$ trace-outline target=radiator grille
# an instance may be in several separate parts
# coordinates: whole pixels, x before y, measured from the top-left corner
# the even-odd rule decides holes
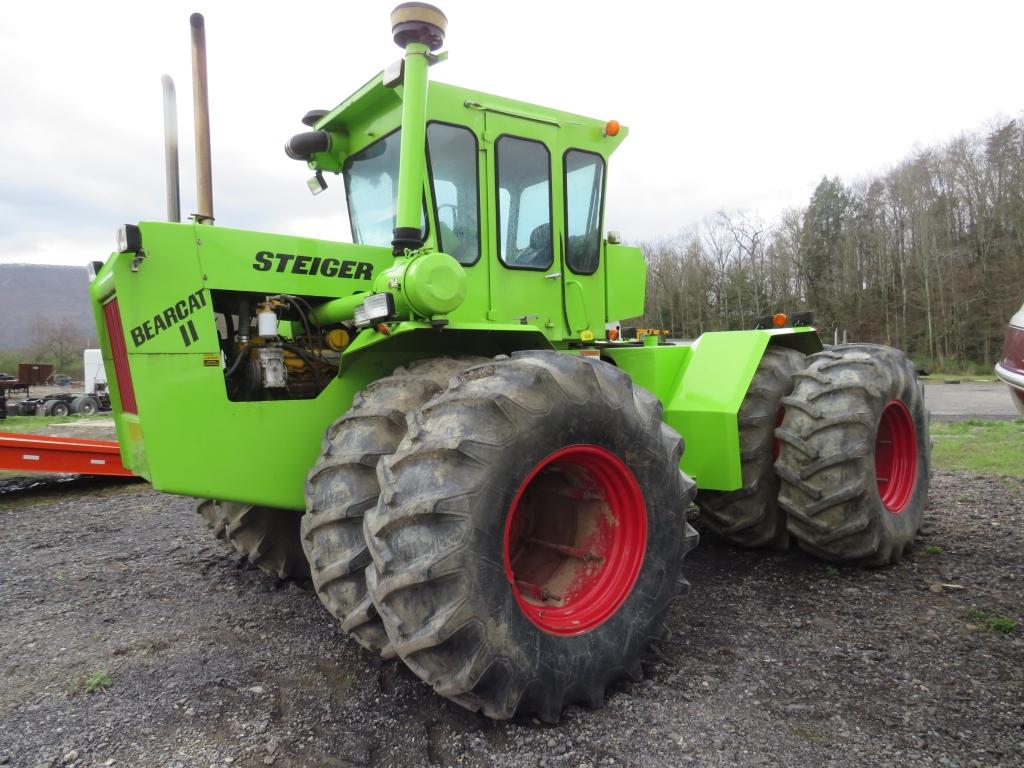
[[[103,306],[111,349],[122,410],[137,415],[137,408],[135,394],[128,364],[128,358],[124,333],[117,300],[115,297]]]

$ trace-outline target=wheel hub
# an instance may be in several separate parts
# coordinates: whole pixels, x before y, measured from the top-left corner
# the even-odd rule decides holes
[[[611,617],[627,598],[640,572],[646,547],[646,509],[641,489],[629,468],[615,455],[595,445],[573,445],[556,451],[539,462],[520,485],[506,520],[504,547],[505,570],[520,608],[535,625],[550,634],[571,635],[586,633]]]

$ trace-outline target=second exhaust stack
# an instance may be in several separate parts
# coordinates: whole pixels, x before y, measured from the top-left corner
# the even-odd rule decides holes
[[[205,26],[204,17],[199,13],[193,13],[190,18],[192,49],[193,91],[196,153],[196,167],[198,210],[195,217],[198,222],[212,224],[214,219],[208,88],[206,52]]]

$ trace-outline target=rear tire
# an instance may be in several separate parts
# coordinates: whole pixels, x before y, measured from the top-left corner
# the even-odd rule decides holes
[[[216,537],[225,541],[236,551],[263,572],[280,579],[309,579],[309,567],[301,547],[299,536],[300,512],[260,506],[213,500],[198,500],[197,510]]]
[[[641,678],[641,657],[661,631],[663,619],[678,589],[681,558],[697,539],[684,517],[696,488],[679,469],[683,439],[663,422],[661,404],[612,365],[554,352],[528,352],[471,368],[409,419],[408,433],[393,456],[381,460],[378,469],[382,491],[378,505],[366,512],[365,535],[374,559],[366,580],[395,650],[411,670],[443,696],[495,719],[533,711],[545,721],[557,721],[564,706],[577,701],[601,707],[608,685],[622,677]]]
[[[398,369],[391,375],[373,382],[357,395],[351,407],[326,432],[320,457],[308,476],[306,487],[307,512],[302,518],[301,537],[318,595],[328,610],[360,645],[387,658],[394,656],[385,631],[367,592],[364,571],[370,560],[363,534],[363,517],[365,510],[376,505],[380,490],[376,471],[378,460],[394,451],[406,432],[406,415],[443,390],[452,376],[486,358],[436,358],[417,361]]]
[[[777,503],[779,482],[773,466],[779,452],[774,430],[781,423],[782,399],[793,391],[795,373],[803,369],[807,362],[804,354],[794,349],[773,346],[766,349],[738,413],[739,440],[743,485],[739,490],[724,492],[703,490],[696,495],[696,502],[701,509],[700,522],[715,534],[732,544],[743,548],[766,547],[786,548],[789,542],[785,512]]]
[[[784,424],[775,432],[783,445],[775,468],[781,480],[779,504],[789,512],[788,528],[802,549],[823,559],[877,567],[898,561],[919,530],[927,501],[930,459],[929,416],[924,404],[923,386],[917,381],[913,366],[902,352],[888,347],[866,344],[847,344],[811,356],[808,368],[796,375],[797,383],[791,396],[784,399],[786,410]]]

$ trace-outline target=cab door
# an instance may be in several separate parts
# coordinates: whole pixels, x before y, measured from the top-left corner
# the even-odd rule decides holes
[[[555,218],[555,193],[561,159],[553,156],[549,148],[555,141],[556,125],[487,111],[484,147],[487,158],[488,180],[486,193],[488,225],[485,229],[491,236],[496,257],[490,272],[490,310],[487,318],[494,322],[529,325],[537,328],[553,341],[564,339],[564,309],[560,239],[561,224]]]
[[[602,231],[605,178],[605,160],[600,154],[569,147],[560,158],[560,206],[564,213],[561,242],[564,270],[563,274],[565,313],[568,337],[585,340],[604,337],[606,303],[603,258],[604,245],[601,235]]]

